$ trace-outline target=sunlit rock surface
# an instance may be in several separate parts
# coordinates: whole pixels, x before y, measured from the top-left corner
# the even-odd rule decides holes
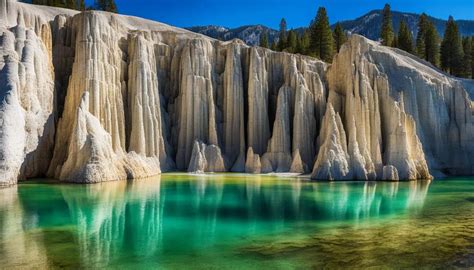
[[[392,166],[389,170],[397,172],[399,179],[414,179],[427,178],[430,174],[469,175],[474,173],[472,158],[474,154],[474,104],[472,100],[474,93],[473,81],[454,78],[446,75],[420,59],[402,51],[381,46],[360,36],[353,36],[336,57],[328,73],[330,92],[328,101],[340,115],[347,135],[348,149],[354,174],[360,164],[364,168],[368,179],[382,177],[385,166]]]
[[[401,180],[424,179],[434,176],[474,174],[474,106],[472,100],[474,93],[474,82],[450,77],[421,60],[400,50],[389,48],[355,35],[346,43],[330,65],[309,57],[276,52],[256,47],[249,47],[238,40],[221,42],[171,26],[138,18],[95,11],[78,12],[69,10],[24,4],[11,0],[0,0],[0,184],[9,185],[23,179],[47,176],[70,182],[86,183],[145,177],[173,170],[196,172],[230,171],[256,173],[283,172],[311,173],[312,179],[331,180]]]
[[[219,147],[215,145],[207,145],[201,142],[195,141],[190,161],[188,167],[188,172],[197,172],[201,173],[206,172],[225,172],[226,170],[223,157],[221,151]]]

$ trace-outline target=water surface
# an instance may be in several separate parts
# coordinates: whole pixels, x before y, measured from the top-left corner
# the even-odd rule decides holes
[[[421,268],[474,268],[474,183],[474,179],[463,179],[391,183],[387,182],[358,182],[316,183],[290,178],[225,174],[202,176],[166,174],[153,179],[85,185],[26,183],[0,190],[0,268],[132,268],[136,269],[165,268],[222,269],[255,268],[289,269],[296,268]]]

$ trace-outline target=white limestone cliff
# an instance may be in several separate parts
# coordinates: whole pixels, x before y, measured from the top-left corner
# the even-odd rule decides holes
[[[244,106],[245,102],[244,95],[244,86],[242,66],[242,50],[241,45],[237,42],[231,42],[227,48],[223,86],[224,84],[223,105],[223,145],[224,153],[228,159],[228,163],[233,164],[232,171],[245,171],[245,118]]]
[[[50,177],[71,182],[88,183],[153,176],[163,171],[218,172],[229,171],[253,173],[285,172],[310,173],[313,179],[330,180],[413,180],[448,175],[474,175],[474,81],[450,77],[423,61],[400,50],[385,47],[356,35],[352,36],[329,65],[310,57],[279,52],[257,47],[249,47],[239,40],[221,42],[185,30],[138,18],[96,11],[80,12],[21,3],[11,0],[0,0],[0,184],[9,186],[20,180],[37,177]]]
[[[284,84],[279,91],[277,103],[276,117],[273,128],[273,134],[268,143],[268,147],[267,152],[263,155],[263,159],[269,160],[271,167],[271,171],[280,172],[289,172],[291,165],[291,148],[290,123],[291,93],[292,89]]]
[[[51,158],[51,150],[54,144],[54,138],[55,126],[53,117],[54,107],[54,96],[55,90],[51,51],[51,30],[48,24],[40,19],[34,21],[19,10],[13,9],[14,2],[0,1],[0,122],[0,184],[6,185],[16,183],[18,179],[25,179],[45,174]],[[7,24],[7,20],[14,20],[13,25]],[[15,12],[14,17],[9,13]]]
[[[267,73],[267,69],[265,66],[265,60],[264,56],[267,52],[254,47],[250,49],[250,57],[248,87],[248,143],[249,147],[252,147],[253,151],[259,155],[263,155],[267,148],[267,144],[270,137],[270,129],[268,105],[269,94]]]
[[[473,130],[472,81],[459,79],[448,76],[425,62],[409,54],[399,50],[381,46],[360,36],[353,36],[336,57],[328,73],[328,81],[330,92],[328,102],[340,113],[347,140],[348,153],[350,157],[349,164],[352,168],[352,178],[361,179],[380,179],[387,178],[414,179],[431,178],[430,172],[437,175],[444,173],[453,174],[473,174],[472,165],[466,158],[474,153],[472,144],[467,144],[463,138],[474,138]],[[463,150],[459,148],[462,144]]]

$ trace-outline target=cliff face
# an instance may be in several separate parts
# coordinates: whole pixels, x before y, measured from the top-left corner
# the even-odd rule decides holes
[[[0,183],[13,184],[22,179],[45,176],[73,182],[86,183],[144,177],[172,170],[211,172],[230,171],[256,173],[281,172],[312,173],[312,179],[353,179],[380,180],[425,179],[435,175],[474,174],[474,106],[472,101],[474,82],[451,78],[412,56],[400,51],[384,47],[358,36],[353,36],[336,57],[331,66],[309,57],[276,52],[256,47],[249,47],[237,40],[223,43],[180,29],[136,18],[91,11],[80,13],[62,9],[34,6],[7,0],[0,0],[0,152]]]

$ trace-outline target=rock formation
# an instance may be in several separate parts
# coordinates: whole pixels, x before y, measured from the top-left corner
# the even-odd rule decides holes
[[[226,170],[223,157],[221,151],[219,147],[215,145],[208,145],[195,141],[190,161],[188,167],[188,172],[196,172],[200,173],[205,172],[225,172]]]
[[[0,0],[0,184],[9,186],[20,180],[37,177],[50,177],[71,182],[88,183],[145,177],[165,171],[217,172],[228,171],[255,173],[282,172],[311,173],[312,179],[331,180],[401,180],[424,179],[434,176],[474,174],[474,81],[450,77],[418,58],[399,50],[385,47],[357,35],[352,36],[329,65],[313,58],[248,46],[237,40],[221,42],[185,30],[138,18],[95,11],[80,12],[21,3],[11,0]]]

